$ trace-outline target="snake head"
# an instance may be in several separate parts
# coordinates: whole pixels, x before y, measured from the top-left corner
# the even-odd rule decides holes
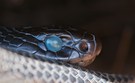
[[[83,33],[83,37],[81,37],[77,35],[74,39],[75,41],[76,38],[79,39],[74,46],[76,52],[77,50],[78,54],[79,55],[75,54],[73,54],[69,57],[72,57],[72,60],[71,58],[70,63],[74,63],[79,65],[82,66],[86,66],[90,64],[95,60],[96,56],[100,54],[102,47],[101,42],[100,44],[99,40],[97,40],[93,34],[85,33]]]
[[[68,62],[73,64],[78,64],[81,66],[86,66],[93,62],[96,56],[99,55],[99,54],[101,50],[101,45],[97,40],[93,34],[90,34],[84,31],[78,31],[80,30],[69,28],[71,29],[65,28],[67,29],[59,29],[55,27],[47,27],[47,29],[45,28],[39,28],[41,29],[35,28],[29,28],[24,30],[26,31],[19,31],[21,32],[16,31],[19,35],[21,34],[22,39],[27,41],[25,45],[25,43],[18,48],[19,51],[27,52],[35,56],[32,56],[37,59],[46,59],[59,61]]]
[[[99,54],[101,50],[101,44],[98,42],[93,34],[89,34],[85,32],[85,33],[82,34],[75,30],[56,30],[56,31],[52,29],[47,31],[48,32],[44,39],[43,40],[45,44],[45,46],[47,50],[48,54],[46,54],[46,57],[50,59],[62,61],[67,62],[74,64],[77,64],[81,66],[86,66],[93,62],[96,56],[99,55]]]

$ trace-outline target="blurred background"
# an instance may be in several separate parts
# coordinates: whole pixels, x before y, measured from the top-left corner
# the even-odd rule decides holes
[[[93,34],[97,35],[100,39],[103,45],[103,48],[101,54],[97,57],[95,61],[90,67],[92,69],[99,71],[113,73],[124,73],[135,74],[135,33],[135,4],[135,0],[0,0],[0,25],[8,26],[12,27],[29,26],[38,26],[53,25],[71,25],[75,27],[82,28]]]

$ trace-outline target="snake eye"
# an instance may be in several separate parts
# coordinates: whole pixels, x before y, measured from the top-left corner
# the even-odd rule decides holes
[[[88,50],[88,45],[86,41],[82,41],[79,45],[79,47],[80,51],[85,52],[89,51]]]
[[[51,36],[47,37],[47,38],[45,42],[45,46],[46,44],[47,49],[53,52],[56,52],[61,50],[63,42],[62,41],[59,37],[55,36]]]

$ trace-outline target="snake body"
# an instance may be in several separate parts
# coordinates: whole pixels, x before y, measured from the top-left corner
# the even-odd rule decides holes
[[[81,64],[73,65],[75,64],[66,63],[62,61],[55,61],[55,59],[59,59],[59,57],[56,58],[52,57],[44,57],[43,54],[44,53],[42,49],[40,49],[42,45],[39,44],[39,40],[35,40],[35,39],[32,33],[28,33],[29,31],[26,32],[22,30],[19,31],[17,30],[4,27],[1,27],[0,30],[0,42],[1,46],[0,61],[0,74],[4,76],[5,75],[7,75],[15,78],[16,79],[22,80],[25,82],[48,83],[134,83],[135,79],[133,76],[127,76],[111,74],[97,72],[80,67],[76,65],[80,65]],[[67,60],[70,61],[74,63],[72,60],[76,60],[76,58],[80,58],[80,57],[76,57],[75,59],[73,58],[67,59],[63,58],[59,60]],[[84,64],[87,62],[92,62],[94,58],[90,58],[90,60],[85,62],[84,60]],[[44,35],[39,36],[38,34],[38,37],[35,38],[42,39]],[[53,33],[58,30],[53,29]],[[95,49],[94,53],[99,53],[96,50]],[[96,54],[94,55],[92,55],[93,53],[89,53],[92,54],[90,55],[95,57]],[[35,42],[38,42],[38,44],[35,44]],[[26,43],[23,43],[22,45],[22,41]],[[77,61],[80,61],[80,59],[79,60],[77,59]],[[53,55],[52,53],[50,56]],[[8,79],[7,77],[6,81]],[[21,55],[26,55],[24,56]],[[81,59],[82,60],[85,58]],[[52,60],[49,59],[54,59]],[[77,63],[79,62],[74,62]],[[12,35],[12,39],[11,37]],[[20,39],[20,43],[19,41]]]

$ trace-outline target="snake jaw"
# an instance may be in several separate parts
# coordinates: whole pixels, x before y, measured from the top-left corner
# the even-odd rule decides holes
[[[94,55],[90,54],[85,54],[84,57],[80,58],[81,59],[76,59],[70,62],[71,63],[78,63],[79,66],[85,67],[91,64],[100,53],[101,51],[100,47],[101,48],[101,45],[99,43],[100,46],[97,46],[95,53],[92,54]]]
[[[89,55],[85,55],[85,57],[77,59],[71,60],[70,63],[79,65],[80,66],[85,67],[89,65],[90,64],[95,60],[96,56]]]

